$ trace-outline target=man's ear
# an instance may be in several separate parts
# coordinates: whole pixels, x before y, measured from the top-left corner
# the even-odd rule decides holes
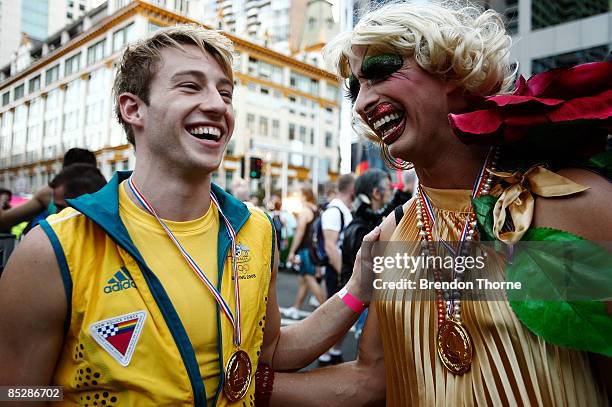
[[[120,109],[121,114],[124,121],[135,127],[143,127],[143,111],[145,104],[139,97],[131,93],[127,92],[121,94],[118,98],[118,102]]]

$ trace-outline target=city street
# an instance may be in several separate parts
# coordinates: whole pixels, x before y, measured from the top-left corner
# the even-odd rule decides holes
[[[298,275],[291,272],[283,271],[278,273],[277,286],[278,300],[281,311],[281,324],[284,326],[297,322],[287,317],[283,312],[293,304],[298,286]],[[354,336],[354,328],[349,332],[346,336],[342,347],[345,361],[354,360],[356,356],[357,346],[357,342]],[[315,309],[312,305],[308,304],[309,300],[308,297],[300,315],[303,319]],[[315,362],[305,369],[309,370],[317,367],[317,362]]]

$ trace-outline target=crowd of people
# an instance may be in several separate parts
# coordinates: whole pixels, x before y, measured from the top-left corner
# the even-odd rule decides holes
[[[458,3],[419,2],[384,5],[362,16],[353,29],[338,35],[322,51],[334,72],[346,80],[356,132],[378,144],[388,167],[405,171],[404,189],[393,191],[386,171],[370,170],[356,178],[349,174],[339,176],[333,196],[321,208],[309,186],[300,189],[303,203],[292,243],[283,242],[281,201],[272,199],[267,214],[249,194],[233,196],[211,182],[234,130],[232,43],[221,33],[191,24],[163,28],[128,46],[118,65],[113,87],[116,115],[136,153],[135,171],[117,173],[104,185],[91,164],[68,165],[45,192],[36,193],[28,219],[54,205],[68,207],[41,220],[16,247],[0,280],[0,386],[62,385],[65,405],[242,405],[277,406],[378,405],[478,405],[609,406],[612,317],[612,257],[604,244],[612,239],[609,136],[612,126],[612,62],[603,62],[559,69],[515,81],[516,69],[509,59],[510,38],[498,13]],[[470,277],[457,260],[475,253],[487,257],[485,276],[523,281],[529,295],[517,298],[506,295],[480,301],[441,283],[448,276],[457,284]],[[282,246],[288,246],[288,262],[299,264],[300,284],[294,308],[300,308],[309,289],[321,304],[306,318],[282,327],[276,287]],[[396,266],[374,272],[375,258],[394,258],[397,245],[413,259],[448,255],[452,261],[449,270],[423,261],[409,273]],[[298,371],[318,359],[322,365],[342,361],[341,344],[346,333],[362,317],[358,359],[307,371]],[[598,289],[576,299],[546,279],[553,271],[562,283],[589,283]],[[513,248],[534,242],[577,244],[555,256],[537,250],[526,254]],[[438,284],[421,289],[400,289],[393,283],[374,290],[375,275],[387,282],[415,283],[424,279]],[[2,209],[1,221],[25,220],[16,208]],[[89,173],[86,183],[72,183],[73,177]],[[316,282],[320,272],[326,291]],[[557,297],[540,297],[549,290]]]

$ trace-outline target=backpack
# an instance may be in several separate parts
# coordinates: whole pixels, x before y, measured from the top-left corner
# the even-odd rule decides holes
[[[321,217],[322,213],[330,207],[338,209],[339,213],[340,213],[341,225],[340,233],[342,233],[344,226],[344,216],[342,210],[336,206],[327,206],[327,207],[320,209],[312,222],[310,239],[311,243],[309,247],[309,252],[311,260],[316,266],[325,266],[329,265],[329,259],[325,250],[325,244],[322,226]]]

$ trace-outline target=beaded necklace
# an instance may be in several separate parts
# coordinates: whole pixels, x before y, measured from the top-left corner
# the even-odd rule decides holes
[[[444,366],[454,374],[462,374],[469,370],[473,354],[473,348],[471,338],[468,332],[461,322],[461,291],[457,288],[453,290],[436,289],[437,319],[438,323],[437,352]],[[424,189],[419,184],[416,205],[417,213],[416,217],[421,245],[422,254],[426,256],[437,253],[432,231],[436,228],[436,219],[431,202]],[[472,189],[471,198],[474,199],[489,193],[493,181],[493,177],[490,171],[495,171],[500,152],[497,147],[491,147]],[[467,255],[468,246],[464,243],[477,239],[477,223],[473,209],[471,207],[456,247],[440,238],[438,240],[454,257]],[[464,279],[464,270],[453,267],[452,280],[460,284]],[[433,274],[436,282],[442,282],[441,273],[438,268],[433,268]]]

